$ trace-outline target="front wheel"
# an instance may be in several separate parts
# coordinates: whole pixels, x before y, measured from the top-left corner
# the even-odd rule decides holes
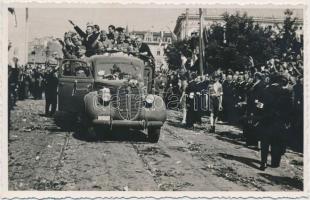
[[[148,140],[152,143],[157,143],[159,139],[160,135],[160,128],[148,128]]]

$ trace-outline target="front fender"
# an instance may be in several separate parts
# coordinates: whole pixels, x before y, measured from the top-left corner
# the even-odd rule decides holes
[[[167,117],[166,106],[163,100],[160,96],[154,95],[155,97],[154,101],[151,107],[147,108],[148,107],[144,107],[142,110],[142,115],[144,119],[144,120],[151,121],[162,121],[162,122],[166,121]]]
[[[113,112],[110,107],[110,105],[104,106],[100,105],[98,101],[98,95],[96,91],[92,92],[91,92],[86,95],[85,95],[84,99],[85,109],[85,114],[89,117],[93,119],[97,118],[99,116],[111,116],[111,112]]]

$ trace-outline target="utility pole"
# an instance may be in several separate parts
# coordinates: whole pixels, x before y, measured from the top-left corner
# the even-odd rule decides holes
[[[185,19],[186,20],[185,23],[185,39],[189,38],[188,37],[188,20],[189,10],[190,9],[186,8]]]
[[[204,49],[203,48],[203,43],[202,45],[203,41],[203,15],[202,8],[199,8],[200,25],[199,32],[199,63],[200,75],[202,76],[204,74],[203,69],[203,53]]]
[[[25,63],[23,64],[27,64],[28,62],[28,39],[29,29],[28,20],[28,16],[29,12],[27,7],[25,10]]]

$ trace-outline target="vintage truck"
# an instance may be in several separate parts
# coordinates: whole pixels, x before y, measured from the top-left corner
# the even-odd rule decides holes
[[[59,70],[58,106],[58,110],[55,116],[55,121],[57,125],[64,127],[69,124],[80,123],[85,129],[87,134],[95,132],[97,134],[104,134],[105,131],[110,131],[118,127],[122,127],[129,129],[147,130],[147,137],[150,142],[158,142],[160,135],[160,130],[166,119],[166,107],[162,98],[156,95],[152,94],[153,88],[154,68],[148,63],[136,57],[124,55],[113,55],[97,55],[90,57],[87,61],[81,60],[63,60]]]

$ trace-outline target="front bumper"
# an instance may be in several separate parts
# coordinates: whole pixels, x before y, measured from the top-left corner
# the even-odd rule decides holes
[[[96,125],[107,126],[112,128],[113,126],[116,127],[125,127],[137,129],[145,129],[150,127],[159,128],[163,125],[163,122],[161,121],[146,121],[144,120],[140,121],[122,120],[110,120],[112,121],[106,120],[101,120],[95,119],[92,121],[94,125]]]

